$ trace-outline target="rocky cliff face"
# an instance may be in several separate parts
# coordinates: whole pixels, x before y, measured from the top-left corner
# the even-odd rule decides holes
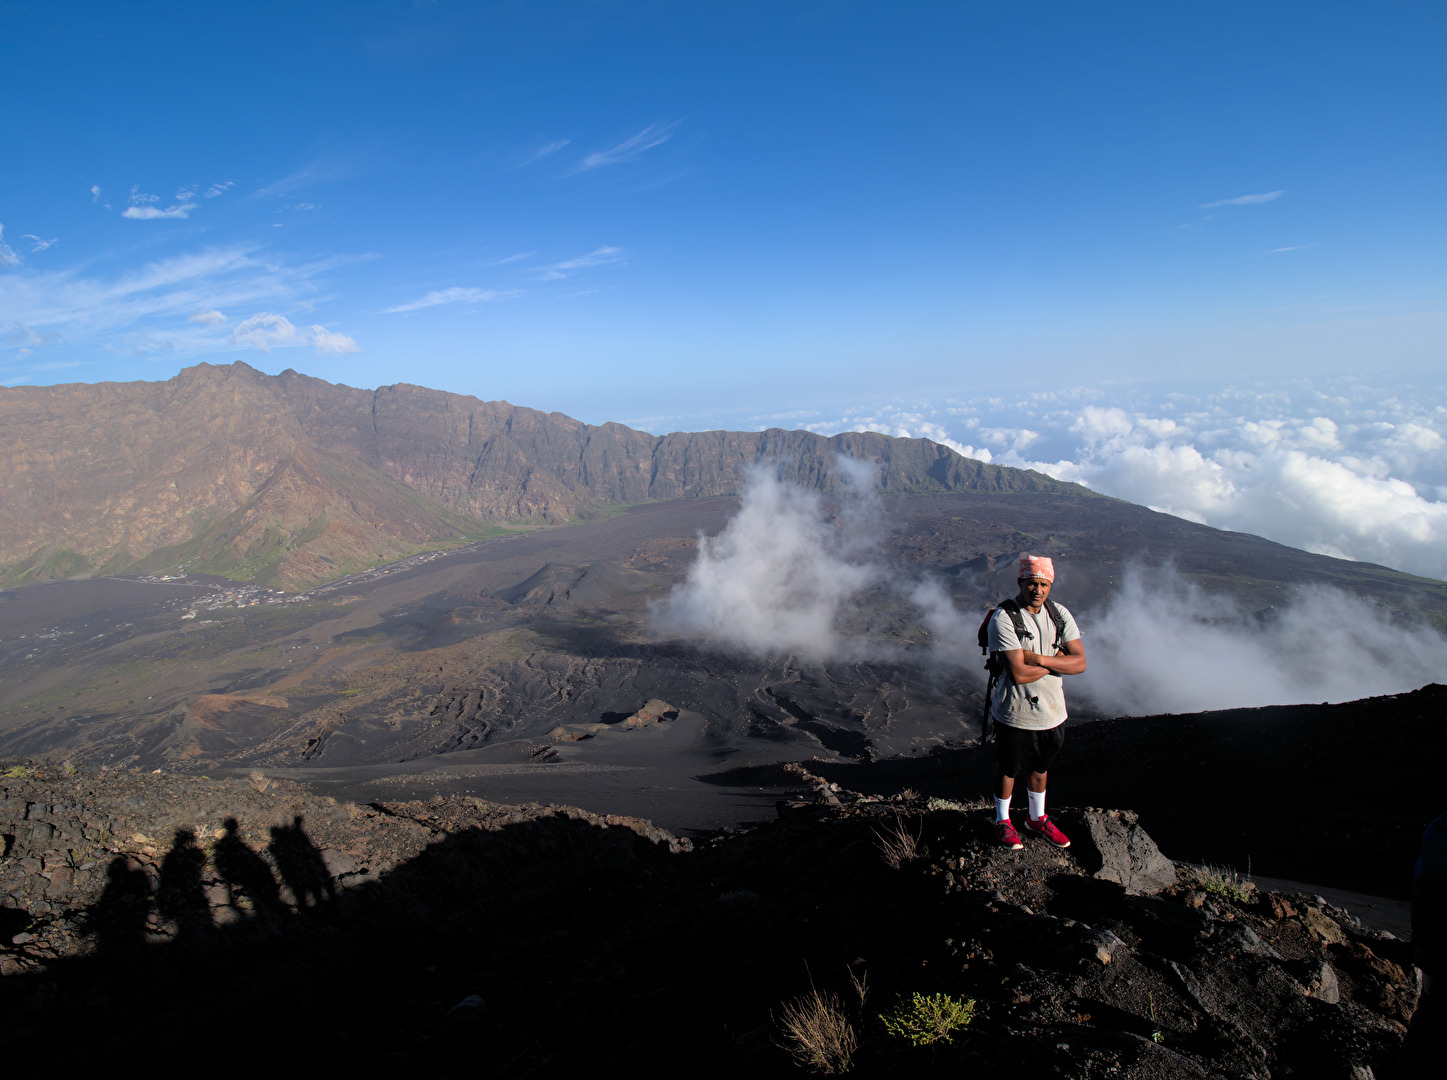
[[[831,439],[800,431],[674,433],[661,438],[616,424],[590,426],[565,416],[402,384],[369,392],[288,372],[272,377],[241,364],[195,366],[168,381],[0,388],[0,586],[123,571],[192,570],[298,586],[429,546],[485,535],[490,528],[555,524],[597,515],[621,504],[736,492],[743,467],[761,460],[778,461],[788,479],[827,492],[840,482],[834,465],[839,454],[874,462],[885,491],[1082,491],[1037,474],[967,460],[930,441],[851,432]]]

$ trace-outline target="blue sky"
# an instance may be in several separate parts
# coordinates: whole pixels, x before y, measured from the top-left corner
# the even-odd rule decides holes
[[[404,381],[654,429],[749,425],[795,414],[820,428],[893,409],[936,425],[938,437],[981,448],[949,411],[993,393],[1074,389],[1104,408],[1163,401],[1186,381],[1357,379],[1371,393],[1406,387],[1416,423],[1442,435],[1444,100],[1447,7],[1425,3],[1164,4],[560,2],[179,5],[0,2],[0,384],[161,378],[200,360],[289,368],[362,387]],[[1378,480],[1413,484],[1425,504],[1442,507],[1441,462],[1429,463],[1430,483],[1394,464]]]

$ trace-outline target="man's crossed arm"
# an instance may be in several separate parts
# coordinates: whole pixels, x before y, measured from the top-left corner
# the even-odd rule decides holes
[[[1083,673],[1086,669],[1086,661],[1082,640],[1076,639],[1064,643],[1063,652],[1054,656],[1044,656],[1027,650],[1009,650],[1002,654],[1009,666],[1013,680],[1018,685],[1025,685],[1037,681],[1050,673],[1062,675]]]

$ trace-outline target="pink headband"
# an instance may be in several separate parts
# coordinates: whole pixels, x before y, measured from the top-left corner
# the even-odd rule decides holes
[[[1053,583],[1054,577],[1053,563],[1050,558],[1026,555],[1020,558],[1018,578],[1022,580],[1031,579],[1038,579]]]

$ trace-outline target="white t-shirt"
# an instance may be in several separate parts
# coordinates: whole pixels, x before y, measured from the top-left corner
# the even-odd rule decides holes
[[[1064,722],[1067,717],[1062,676],[1052,673],[1024,686],[1017,685],[1009,675],[1007,667],[995,685],[991,714],[998,723],[1029,730],[1048,730]],[[1020,612],[1028,635],[1034,635],[1022,644],[1017,635],[1010,614],[1001,607],[992,617],[988,627],[988,650],[992,653],[1024,649],[1045,656],[1057,655],[1055,625],[1044,605],[1036,615],[1023,606]],[[1056,604],[1065,622],[1063,641],[1077,640],[1081,636],[1074,618],[1063,605]]]

